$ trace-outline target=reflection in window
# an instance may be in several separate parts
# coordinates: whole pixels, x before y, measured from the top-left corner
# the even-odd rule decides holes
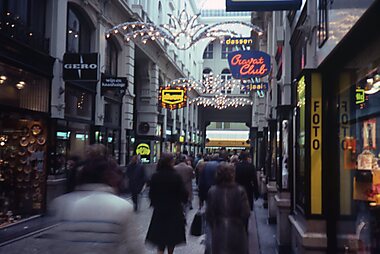
[[[68,116],[91,120],[92,119],[93,103],[93,95],[85,91],[86,90],[75,89],[68,87],[70,88],[66,88],[65,99],[66,102],[65,113]]]
[[[86,53],[90,52],[90,28],[88,22],[83,18],[83,14],[79,13],[79,11],[75,8],[69,4],[68,10],[67,27],[67,44],[66,48],[67,52],[74,53]]]
[[[299,81],[297,85],[297,114],[296,118],[297,138],[296,136],[298,147],[297,145],[296,157],[297,155],[296,162],[297,166],[296,167],[296,180],[295,178],[296,184],[296,203],[301,209],[305,209],[305,159],[306,161],[305,152],[305,112],[306,108],[305,104],[306,96],[305,90],[306,91],[305,77],[303,76]]]

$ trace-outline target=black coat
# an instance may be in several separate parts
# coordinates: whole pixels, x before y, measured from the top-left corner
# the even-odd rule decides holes
[[[154,209],[151,221],[149,227],[146,239],[149,242],[157,246],[173,246],[186,241],[185,232],[185,220],[182,203],[187,203],[188,194],[186,190],[181,176],[172,169],[163,169],[152,175],[150,185],[149,196]]]
[[[235,180],[239,185],[243,186],[246,191],[251,210],[253,209],[253,200],[254,194],[257,199],[259,196],[257,176],[257,175],[255,167],[251,164],[245,161],[239,163],[237,163],[235,169],[236,167],[235,174]]]
[[[143,165],[139,163],[135,163],[133,164],[129,164],[127,167],[126,174],[129,180],[129,188],[132,194],[136,194],[140,193],[146,181],[145,171]]]
[[[211,187],[208,193],[206,212],[206,218],[211,228],[212,244],[212,254],[244,254],[248,253],[248,243],[246,227],[250,213],[246,192],[242,187],[236,184],[217,185]]]

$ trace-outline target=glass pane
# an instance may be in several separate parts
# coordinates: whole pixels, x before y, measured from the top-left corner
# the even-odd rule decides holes
[[[305,158],[305,114],[306,106],[305,108],[306,92],[306,88],[305,77],[303,76],[299,81],[297,85],[297,137],[296,137],[298,145],[297,148],[297,158],[296,163],[298,164],[296,168],[296,203],[302,208],[304,208],[305,204]]]

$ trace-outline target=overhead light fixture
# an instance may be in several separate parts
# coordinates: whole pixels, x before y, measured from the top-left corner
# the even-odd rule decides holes
[[[3,75],[1,75],[0,78],[0,85],[4,83],[7,79],[7,77]]]
[[[16,84],[16,88],[20,90],[24,88],[26,84],[24,81],[20,81]]]

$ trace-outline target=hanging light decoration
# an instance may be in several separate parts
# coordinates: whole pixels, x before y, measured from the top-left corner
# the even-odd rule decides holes
[[[167,87],[174,86],[185,86],[189,89],[187,91],[196,90],[199,96],[189,100],[189,104],[195,104],[199,106],[209,107],[213,107],[219,109],[224,109],[230,107],[235,107],[249,105],[253,105],[253,101],[248,95],[240,94],[226,94],[222,92],[232,88],[238,87],[240,91],[243,87],[240,80],[234,79],[226,81],[222,79],[218,76],[208,76],[202,81],[197,81],[189,79],[182,78],[174,80],[167,84]]]
[[[232,25],[239,25],[243,27],[249,27],[259,35],[263,34],[262,29],[255,25],[248,23],[237,21],[230,21],[222,22],[211,25],[201,24],[196,21],[201,14],[197,14],[190,17],[184,9],[178,18],[171,14],[168,14],[170,20],[169,24],[157,25],[138,21],[132,22],[126,22],[113,27],[106,32],[106,36],[108,39],[111,35],[120,33],[124,36],[124,40],[128,42],[133,39],[140,38],[144,45],[149,40],[155,40],[159,39],[164,40],[175,45],[178,49],[183,50],[189,49],[191,46],[204,39],[211,39],[213,40],[218,39],[223,42],[225,36],[239,36],[239,34],[229,29],[222,29],[221,26]]]

